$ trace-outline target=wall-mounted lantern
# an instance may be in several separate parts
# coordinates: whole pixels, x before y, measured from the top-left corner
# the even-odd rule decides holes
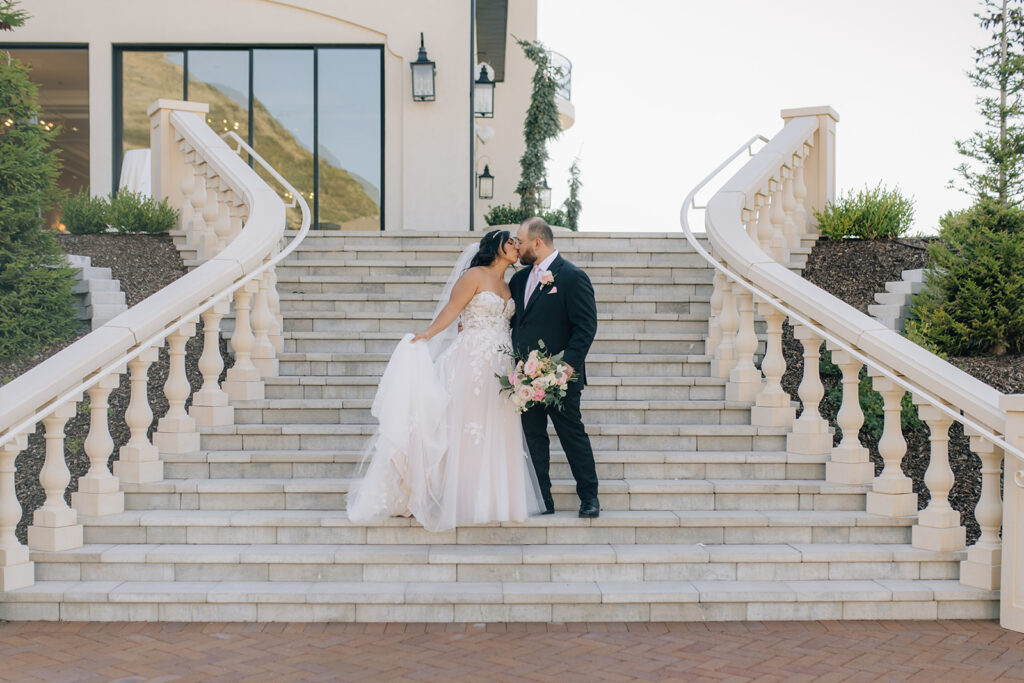
[[[436,70],[434,62],[428,59],[424,44],[424,37],[422,31],[420,35],[421,43],[416,61],[411,62],[412,78],[412,95],[414,101],[435,101],[435,76]]]
[[[494,112],[494,94],[495,82],[488,77],[487,69],[487,65],[481,65],[480,76],[475,82],[474,97],[474,115],[478,118],[493,118]]]
[[[542,184],[538,188],[538,197],[541,208],[546,209],[550,209],[551,205],[551,188],[548,186],[546,178],[542,182]]]
[[[489,170],[489,165],[485,164],[483,173],[478,175],[477,179],[478,183],[478,197],[481,199],[489,199],[493,198],[493,191],[494,177]]]

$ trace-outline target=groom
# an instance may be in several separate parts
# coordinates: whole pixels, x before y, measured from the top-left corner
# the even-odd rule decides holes
[[[512,320],[512,342],[517,352],[526,355],[543,341],[548,352],[554,355],[564,351],[563,362],[575,370],[579,380],[569,383],[562,410],[537,405],[521,415],[522,425],[538,478],[546,509],[544,514],[554,514],[554,509],[549,472],[550,448],[547,424],[550,417],[567,457],[581,502],[579,517],[594,518],[599,517],[598,482],[592,448],[581,419],[580,402],[585,379],[585,359],[597,331],[596,303],[592,285],[585,272],[560,256],[555,248],[552,230],[542,218],[532,217],[520,224],[516,239],[523,268],[511,278],[510,287],[515,303],[515,314]]]

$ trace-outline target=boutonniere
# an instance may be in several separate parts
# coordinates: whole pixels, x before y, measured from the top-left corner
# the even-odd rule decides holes
[[[553,285],[555,277],[552,271],[548,270],[540,275],[538,287],[539,290],[542,290],[549,286]],[[553,288],[552,293],[557,290],[557,288]]]

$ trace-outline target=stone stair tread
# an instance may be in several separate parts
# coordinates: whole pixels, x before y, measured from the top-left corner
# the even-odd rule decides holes
[[[279,293],[282,301],[293,301],[297,300],[346,302],[357,301],[380,301],[393,302],[397,297],[393,294],[374,292],[296,292],[285,289]],[[653,294],[614,295],[599,290],[595,292],[597,303],[607,302],[665,303],[665,295]],[[418,293],[414,291],[402,294],[401,301],[427,302],[436,303],[440,294],[440,286],[436,293]],[[672,303],[697,303],[708,304],[709,294],[702,295],[672,295]]]
[[[613,386],[633,385],[644,386],[725,386],[726,380],[718,377],[696,376],[679,377],[665,376],[639,376],[621,377],[597,376],[587,378],[588,385]],[[314,376],[280,375],[263,379],[266,385],[296,386],[301,385],[377,385],[380,381],[380,375],[318,375]]]
[[[613,410],[617,409],[628,410],[732,410],[750,409],[749,402],[714,399],[681,400],[659,399],[631,400],[626,399],[610,400],[590,400],[583,398],[582,407],[593,409]],[[238,409],[339,409],[360,408],[369,409],[373,403],[372,398],[314,399],[266,398],[265,399],[241,400],[232,403]]]
[[[419,320],[428,321],[432,320],[432,311],[331,311],[309,310],[288,310],[286,318],[291,319],[300,319],[309,318],[339,320]],[[636,313],[606,312],[598,311],[598,321],[642,321],[677,322],[700,320],[707,321],[707,313]]]
[[[709,362],[708,356],[701,354],[664,354],[642,353],[590,353],[585,360],[590,363],[640,362],[651,363]],[[282,361],[352,361],[356,362],[379,361],[389,361],[391,353],[365,353],[297,352],[278,353],[278,358]]]
[[[351,331],[332,331],[286,331],[283,336],[287,339],[314,339],[337,340],[365,339],[378,340],[398,340],[412,331],[389,331],[379,332]],[[702,333],[692,332],[603,332],[599,331],[595,341],[620,341],[624,340],[649,341],[703,341],[706,335]],[[588,361],[591,356],[601,354],[589,354]]]
[[[606,423],[606,424],[586,424],[586,430],[589,435],[708,436],[782,436],[789,432],[788,427],[770,427],[747,425],[715,425],[685,424],[675,425]],[[368,424],[342,424],[293,423],[289,424],[240,424],[215,427],[200,427],[201,434],[291,435],[298,434],[341,435],[369,435],[375,433],[376,425]]]

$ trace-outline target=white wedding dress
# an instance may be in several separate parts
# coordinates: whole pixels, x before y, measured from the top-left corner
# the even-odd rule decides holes
[[[475,294],[461,313],[463,329],[434,361],[425,342],[411,343],[412,335],[406,335],[395,350],[382,377],[371,412],[380,424],[368,450],[368,462],[363,479],[354,483],[347,502],[349,520],[361,523],[380,521],[392,516],[412,514],[427,530],[439,531],[465,525],[499,521],[520,521],[544,509],[533,466],[525,448],[520,419],[506,395],[500,394],[497,376],[510,370],[510,320],[514,312],[514,303],[489,290]]]

